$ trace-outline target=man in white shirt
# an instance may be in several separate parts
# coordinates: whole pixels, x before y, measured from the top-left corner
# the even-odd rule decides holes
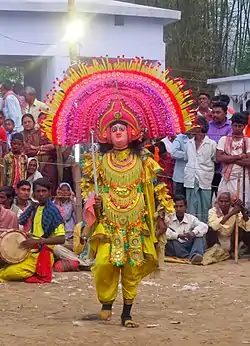
[[[22,130],[21,120],[22,116],[22,112],[20,103],[18,98],[16,94],[14,93],[13,88],[10,82],[5,82],[5,83],[1,85],[1,91],[3,98],[1,107],[5,117],[5,119],[12,119],[14,122],[16,131],[19,132]]]
[[[250,157],[250,140],[248,137],[244,137],[244,130],[247,123],[247,120],[244,115],[245,114],[237,113],[231,117],[232,125],[232,136],[224,136],[219,140],[217,150],[217,162],[221,162],[223,164],[222,177],[218,190],[218,194],[225,192],[229,192],[233,197],[237,195],[237,184],[239,178],[240,180],[240,199],[243,200],[247,207],[250,207],[250,197],[249,190],[250,186],[249,181]]]
[[[186,258],[190,260],[192,264],[201,264],[203,257],[204,249],[203,240],[203,236],[208,232],[208,226],[204,223],[200,221],[194,216],[186,213],[187,202],[184,196],[180,195],[175,197],[175,207],[176,213],[172,217],[166,232],[167,241],[166,250],[166,255],[168,256],[180,258]]]
[[[186,189],[186,194],[188,206],[188,212],[197,217],[203,222],[207,223],[208,215],[208,211],[211,207],[211,196],[212,182],[214,174],[214,164],[216,156],[216,150],[217,144],[207,136],[209,126],[206,120],[202,117],[198,117],[196,126],[192,131],[193,137],[187,144],[187,163],[184,172],[184,186]]]
[[[25,89],[24,96],[25,94],[25,100],[27,104],[26,107],[25,112],[32,115],[33,116],[36,123],[37,125],[39,114],[45,112],[48,110],[48,106],[44,103],[36,99],[36,90],[33,88],[29,86],[28,85]]]

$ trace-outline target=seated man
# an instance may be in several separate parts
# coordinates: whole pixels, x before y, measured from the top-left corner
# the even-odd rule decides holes
[[[74,229],[73,240],[73,251],[70,250],[61,245],[56,245],[54,250],[54,254],[57,261],[55,265],[55,271],[71,271],[79,269],[79,267],[83,268],[90,267],[93,263],[93,261],[89,259],[90,252],[89,241],[83,234],[85,229],[86,223],[83,221],[76,225]]]
[[[18,218],[19,218],[23,211],[27,209],[30,205],[31,186],[29,182],[30,181],[22,180],[17,184],[16,189],[16,193],[17,197],[15,198],[14,202],[11,207],[11,210],[15,212]]]
[[[33,282],[38,283],[51,282],[52,278],[52,268],[54,260],[53,253],[54,246],[57,244],[64,244],[65,240],[65,234],[62,216],[61,215],[58,209],[50,200],[51,194],[51,185],[47,179],[42,178],[35,181],[33,186],[35,199],[38,201],[38,204],[33,204],[25,210],[19,219],[19,223],[25,226],[31,217],[32,220],[30,234],[29,238],[21,243],[21,246],[26,249],[30,250],[30,254],[23,262],[6,266],[0,270],[0,282],[17,281],[25,279],[26,282]]]
[[[186,213],[187,203],[185,197],[180,195],[175,197],[175,207],[176,213],[172,217],[166,232],[167,239],[166,252],[167,256],[182,258],[186,258],[190,260],[192,264],[201,264],[203,257],[204,249],[203,240],[203,236],[207,233],[208,227],[206,224],[200,221],[194,216]]]
[[[235,226],[237,216],[240,229],[239,236],[239,241],[243,241],[246,246],[250,249],[250,233],[244,231],[250,231],[250,223],[249,218],[245,209],[242,202],[239,200],[233,203],[229,192],[224,192],[219,195],[214,208],[210,209],[209,214],[208,222],[209,228],[207,235],[207,243],[208,247],[212,247],[213,245],[218,244],[226,251],[231,252],[234,248],[234,237],[233,237]]]
[[[6,230],[9,229],[14,229],[18,230],[19,226],[18,223],[18,219],[15,213],[12,211],[8,209],[5,209],[5,205],[7,204],[8,197],[7,192],[8,192],[6,188],[1,188],[0,191],[0,229]]]

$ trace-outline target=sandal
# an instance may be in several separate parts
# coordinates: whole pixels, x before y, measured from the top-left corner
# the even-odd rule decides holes
[[[138,324],[131,319],[123,319],[122,317],[122,326],[124,326],[126,328],[135,329],[133,328],[138,328],[139,326],[139,324]]]
[[[110,321],[111,319],[112,314],[112,310],[101,310],[99,314],[91,314],[87,315],[82,318],[83,321]]]

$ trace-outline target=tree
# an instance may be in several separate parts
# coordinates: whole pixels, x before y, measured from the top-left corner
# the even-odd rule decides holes
[[[6,66],[4,67],[0,67],[0,83],[5,81],[8,80],[14,83],[22,83],[23,81],[23,72],[20,68],[14,67],[10,67]]]
[[[241,56],[237,62],[237,73],[240,74],[248,74],[250,71],[250,42],[249,40],[246,46],[244,51]]]
[[[250,0],[135,0],[134,2],[138,4],[153,6],[157,6],[165,8],[177,9],[182,12],[182,18],[179,22],[169,26],[165,29],[166,53],[166,58],[167,64],[173,66],[173,73],[182,77],[187,81],[189,86],[195,91],[205,90],[209,91],[206,82],[207,78],[225,76],[247,70],[249,50],[250,34],[249,20],[250,18]]]

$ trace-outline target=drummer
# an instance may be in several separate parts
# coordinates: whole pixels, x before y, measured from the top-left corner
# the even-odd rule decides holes
[[[60,244],[64,244],[65,240],[65,232],[62,217],[58,209],[51,201],[51,184],[46,178],[42,178],[35,181],[33,185],[34,197],[38,202],[37,206],[34,203],[23,212],[19,219],[19,224],[24,225],[32,218],[32,224],[29,238],[21,243],[22,247],[30,251],[30,253],[24,261],[18,264],[12,264],[0,269],[0,282],[15,281],[25,280],[26,282],[39,283],[47,283],[52,281],[52,268],[54,260],[53,251],[55,245]]]

